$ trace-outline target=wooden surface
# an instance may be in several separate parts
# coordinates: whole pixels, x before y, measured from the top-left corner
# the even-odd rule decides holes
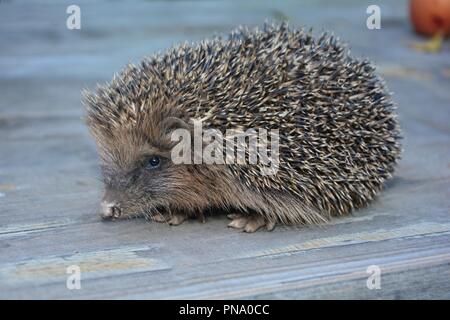
[[[440,54],[424,54],[410,49],[409,43],[423,40],[412,33],[408,24],[406,1],[381,1],[382,30],[370,31],[365,26],[367,2],[363,1],[287,1],[277,6],[275,2],[137,1],[133,3],[76,1],[82,11],[82,31],[70,31],[65,28],[66,7],[73,2],[0,0],[0,298],[221,298],[450,298],[450,50],[448,41]],[[293,25],[313,26],[315,30],[330,29],[350,44],[355,55],[372,59],[394,93],[404,134],[404,154],[395,179],[389,183],[384,193],[368,208],[323,226],[305,227],[278,227],[272,232],[246,234],[227,229],[226,217],[211,217],[204,226],[193,220],[175,228],[138,219],[120,222],[101,222],[97,213],[101,188],[95,147],[81,119],[80,90],[109,79],[127,63],[183,40],[198,40],[218,32],[225,32],[238,24],[259,25],[266,19],[288,17]],[[81,290],[67,290],[66,285],[66,266],[80,265],[82,273]],[[381,290],[368,290],[366,268],[377,264],[381,269]]]

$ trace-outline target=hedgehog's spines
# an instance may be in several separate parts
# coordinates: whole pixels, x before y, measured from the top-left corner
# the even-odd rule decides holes
[[[366,204],[382,187],[385,180],[391,177],[400,153],[398,120],[394,112],[395,108],[385,84],[368,60],[359,60],[350,56],[350,50],[340,42],[338,37],[324,33],[315,39],[311,30],[291,30],[288,23],[277,25],[265,23],[261,29],[250,30],[242,27],[231,32],[228,37],[218,37],[195,44],[185,43],[144,59],[138,67],[130,64],[107,85],[98,86],[96,94],[85,94],[88,124],[97,135],[109,136],[119,129],[127,128],[138,132],[149,126],[144,122],[150,119],[156,123],[165,116],[202,119],[204,127],[225,130],[238,127],[246,129],[251,128],[280,129],[280,168],[275,176],[262,176],[259,166],[230,165],[226,168],[249,191],[264,195],[269,191],[291,195],[302,203],[297,212],[284,216],[277,210],[277,219],[285,222],[318,221],[317,211],[324,218],[349,212]]]

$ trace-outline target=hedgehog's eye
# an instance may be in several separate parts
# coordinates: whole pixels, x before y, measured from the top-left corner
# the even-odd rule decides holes
[[[161,162],[159,157],[158,156],[154,156],[150,158],[147,165],[147,168],[151,169],[155,169],[155,168],[159,167],[160,163]]]

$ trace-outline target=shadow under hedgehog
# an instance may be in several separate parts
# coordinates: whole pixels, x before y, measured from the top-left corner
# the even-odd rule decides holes
[[[107,85],[97,87],[96,92],[84,94],[87,123],[98,147],[105,190],[102,202],[102,217],[107,219],[122,218],[143,215],[156,221],[178,225],[189,217],[197,217],[204,221],[204,212],[219,209],[227,211],[232,221],[228,226],[252,233],[262,227],[272,230],[276,224],[320,223],[366,205],[382,188],[385,181],[391,177],[401,152],[399,126],[390,94],[370,62],[356,59],[332,36],[324,34],[315,39],[309,31],[290,29],[286,24],[266,25],[260,29],[250,30],[239,28],[226,37],[219,37],[193,45],[184,44],[145,59],[139,66],[129,65]],[[194,119],[201,119],[203,127],[221,130],[260,128],[279,131],[279,162],[276,174],[262,175],[258,164],[175,164],[170,157],[175,144],[170,137],[173,131],[182,128],[191,130]]]

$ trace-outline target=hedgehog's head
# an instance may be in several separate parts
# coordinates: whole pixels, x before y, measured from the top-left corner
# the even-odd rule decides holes
[[[146,77],[142,70],[130,67],[108,85],[97,89],[96,93],[85,93],[84,100],[87,116],[87,123],[98,147],[105,190],[102,202],[102,217],[107,218],[124,218],[143,214],[149,216],[171,209],[193,211],[205,206],[203,198],[207,187],[199,184],[195,166],[174,164],[171,159],[171,150],[177,142],[171,141],[171,132],[181,127],[189,128],[188,119],[183,118],[172,96],[165,91],[163,86]]]

